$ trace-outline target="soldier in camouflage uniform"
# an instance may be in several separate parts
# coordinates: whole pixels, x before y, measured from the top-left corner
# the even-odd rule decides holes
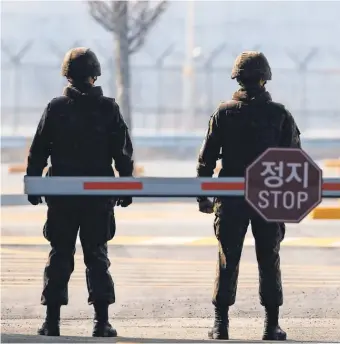
[[[120,113],[118,105],[113,98],[104,97],[101,87],[95,87],[94,83],[101,74],[101,67],[95,54],[88,48],[74,48],[67,53],[62,65],[62,75],[68,79],[69,85],[65,88],[62,96],[52,99],[47,106],[40,121],[29,152],[27,171],[27,176],[41,176],[49,157],[52,161],[47,176],[114,176],[112,165],[113,159],[119,175],[125,177],[132,176],[133,168],[133,149],[128,129]],[[122,197],[117,199],[110,197],[62,196],[50,196],[45,198],[48,206],[47,219],[44,229],[44,236],[50,243],[52,248],[44,272],[44,285],[41,300],[42,305],[47,305],[46,320],[37,334],[51,336],[59,336],[60,307],[68,304],[68,283],[74,268],[74,257],[77,235],[79,231],[86,269],[86,278],[89,296],[88,303],[94,306],[95,313],[93,337],[114,337],[118,334],[108,321],[108,307],[115,302],[114,286],[109,270],[110,262],[108,257],[107,242],[114,237],[116,228],[114,214],[114,205],[126,207],[132,203],[132,197]],[[41,197],[29,195],[28,199],[31,204],[36,205],[42,202]]]
[[[216,162],[221,155],[222,167],[218,177],[245,177],[246,168],[262,153],[269,147],[285,147],[300,148],[300,132],[292,116],[283,105],[272,101],[271,95],[265,89],[266,82],[272,78],[271,68],[265,56],[262,53],[251,51],[241,53],[237,58],[232,71],[231,79],[236,79],[240,86],[239,90],[234,93],[231,100],[221,104],[210,119],[208,130],[198,160],[197,173],[198,177],[212,177]],[[218,266],[213,301],[215,308],[215,323],[208,337],[215,339],[228,339],[229,324],[228,313],[229,307],[235,303],[240,259],[245,236],[250,222],[255,240],[256,253],[259,268],[260,300],[265,309],[266,315],[263,340],[286,340],[286,334],[280,327],[278,322],[279,314],[279,308],[283,303],[279,249],[285,233],[285,226],[281,223],[269,223],[262,219],[247,203],[243,197],[224,197],[215,198],[214,204],[206,197],[198,197],[199,211],[206,213],[215,213],[214,230],[219,243],[219,253]]]

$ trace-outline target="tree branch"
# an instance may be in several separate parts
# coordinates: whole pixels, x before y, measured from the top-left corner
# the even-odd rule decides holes
[[[140,49],[140,47],[144,44],[147,31],[148,8],[148,1],[141,1],[138,6],[139,7],[135,6],[133,16],[131,19],[132,23],[129,28],[130,33],[129,34],[128,42],[129,46],[129,50],[131,54],[135,52]]]
[[[115,0],[111,1],[113,13],[114,17],[113,18],[114,21],[118,21],[116,20],[123,15],[126,14],[129,5],[127,1],[126,1]]]
[[[168,3],[167,1],[161,1],[157,6],[152,9],[149,8],[149,1],[140,1],[131,9],[135,12],[132,19],[133,21],[133,26],[134,27],[130,26],[130,33],[128,41],[129,43],[129,50],[130,54],[132,54],[139,50],[144,43],[147,34],[152,27],[156,22],[163,12],[166,10]]]
[[[111,7],[110,6],[106,1],[88,1],[90,14],[94,20],[104,27],[107,31],[114,32],[115,32],[116,28],[115,27],[115,16],[114,9],[115,11],[115,6]],[[118,4],[114,1],[114,5]]]
[[[12,60],[14,56],[12,52],[6,43],[1,39],[1,50],[3,50],[11,60]]]
[[[21,61],[23,57],[32,46],[33,45],[33,41],[31,40],[27,42],[26,43],[16,54],[13,53],[7,44],[2,40],[1,41],[1,45],[2,43],[1,49],[7,54],[11,61],[17,64],[19,64]]]
[[[144,43],[147,35],[149,31],[161,15],[167,9],[168,1],[162,0],[154,8],[150,8],[149,1],[137,1],[132,4],[127,1],[111,0],[113,1],[88,1],[90,14],[94,20],[100,24],[105,29],[110,32],[119,33],[121,18],[128,14],[130,23],[128,28],[129,34],[128,41],[130,54],[131,54],[139,50]]]
[[[130,5],[129,12],[132,22],[135,22],[141,19],[139,18],[144,15],[148,10],[149,6],[149,2],[147,1],[136,1],[135,3]]]

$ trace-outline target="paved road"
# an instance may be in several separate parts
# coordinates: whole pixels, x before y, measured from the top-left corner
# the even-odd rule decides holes
[[[171,339],[184,340],[193,339],[198,341],[206,338],[206,332],[212,321],[212,307],[210,302],[215,270],[216,246],[211,227],[212,217],[197,213],[195,204],[176,204],[169,206],[162,204],[140,204],[117,212],[118,235],[110,244],[111,270],[117,289],[117,303],[111,309],[112,320],[121,336],[117,341],[136,342],[155,340],[167,342]],[[302,224],[288,226],[286,242],[282,248],[282,264],[285,298],[285,303],[282,312],[282,324],[292,340],[340,341],[340,222],[311,221],[307,219]],[[33,335],[43,318],[44,308],[39,305],[43,270],[49,247],[41,238],[41,228],[44,221],[45,207],[19,207],[14,208],[2,208],[2,287],[2,342],[36,341],[41,340]],[[237,302],[231,311],[231,338],[243,340],[260,339],[263,325],[263,312],[258,301],[258,278],[253,243],[249,234],[243,253]],[[62,334],[75,337],[61,339],[70,342],[89,341],[88,337],[91,327],[92,308],[86,305],[86,294],[83,263],[80,246],[76,254],[76,267],[70,283],[70,305],[62,309]]]

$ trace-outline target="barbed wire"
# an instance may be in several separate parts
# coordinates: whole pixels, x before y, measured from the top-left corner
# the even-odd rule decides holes
[[[281,59],[284,57],[290,64],[289,68],[295,68],[298,70],[307,70],[313,62],[312,70],[340,69],[340,50],[333,47],[326,48],[313,46],[303,49],[299,48],[299,53],[296,52],[297,47],[292,46],[288,47],[262,44],[255,44],[251,46],[245,46],[221,42],[212,47],[209,51],[203,46],[197,46],[198,53],[194,59],[196,65],[214,65],[214,61],[222,56],[224,60],[224,64],[229,65],[241,51],[248,50],[260,50],[269,55],[270,62],[277,68],[287,68],[287,67],[276,65],[276,57],[270,57],[272,51],[279,52]],[[84,41],[80,39],[61,43],[50,40],[36,40],[32,39],[19,41],[1,39],[2,63],[4,65],[20,63],[40,63],[48,66],[54,62],[59,66],[66,51],[77,46],[89,46],[96,51],[102,60],[107,61],[113,58],[114,52],[110,44],[103,40]],[[132,59],[132,64],[144,66],[159,64],[176,65],[183,64],[185,55],[176,43],[176,40],[173,41],[163,48],[153,49],[147,46]],[[326,57],[328,61],[335,63],[329,69],[328,65],[321,67],[315,66],[320,59]],[[30,53],[36,54],[36,58],[27,59],[27,55]]]

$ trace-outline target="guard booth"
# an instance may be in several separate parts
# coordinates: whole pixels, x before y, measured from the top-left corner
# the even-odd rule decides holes
[[[89,177],[25,177],[24,181],[25,187],[25,194],[38,195],[98,195],[148,197],[189,197],[206,196],[210,197],[221,196],[244,196],[247,201],[265,220],[276,222],[298,223],[304,218],[325,198],[340,198],[340,178],[322,178],[322,171],[310,157],[302,149],[278,148],[270,148],[255,160],[247,169],[245,178],[117,178]]]

